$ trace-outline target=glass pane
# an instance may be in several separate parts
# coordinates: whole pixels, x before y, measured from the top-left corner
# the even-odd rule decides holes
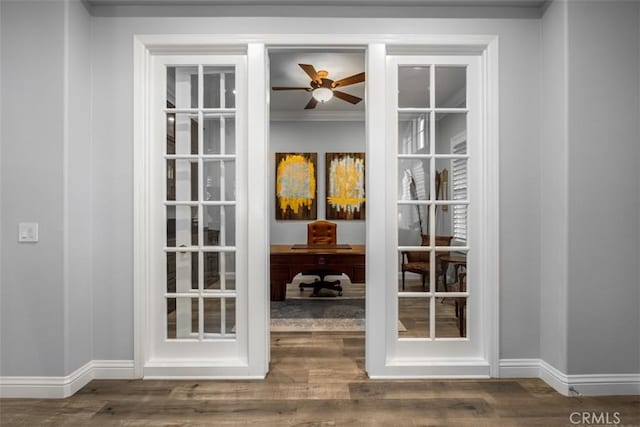
[[[225,108],[236,108],[236,103],[235,101],[236,95],[235,74],[232,68],[230,71],[225,74],[225,88],[226,86],[225,95]]]
[[[215,333],[217,334],[221,333],[221,302],[219,298],[204,298],[204,333]]]
[[[429,66],[400,66],[398,72],[398,106],[401,108],[428,108],[430,104],[429,85],[430,87],[430,73]]]
[[[468,239],[468,205],[464,204],[457,204],[455,205],[450,205],[451,213],[451,226],[454,246],[465,245]]]
[[[176,132],[176,114],[172,113],[167,113],[166,118],[166,154],[175,154],[176,150],[175,144]]]
[[[193,252],[181,253],[169,252],[166,254],[167,262],[167,293],[184,292],[198,289],[198,252]]]
[[[235,253],[231,252],[226,252],[228,253],[224,253],[225,263],[225,290],[235,290],[236,288],[235,278],[236,276]]]
[[[226,298],[223,299],[225,306],[225,334],[236,334],[236,302],[235,298]]]
[[[399,283],[398,290],[408,292],[429,292],[430,270],[431,263],[430,262],[430,251],[401,251],[399,255]]]
[[[167,339],[186,338],[197,338],[198,330],[198,317],[199,313],[198,298],[178,297],[180,298],[167,298]]]
[[[445,159],[439,158],[435,160],[436,164],[436,189],[438,189],[437,196],[437,200],[444,200],[457,201],[468,200],[468,159]],[[443,212],[447,212],[446,208]]]
[[[418,246],[422,244],[422,240],[421,235],[426,235],[428,232],[428,227],[429,205],[398,205],[398,246]]]
[[[235,246],[235,206],[204,206],[204,231],[210,235],[209,237],[212,238],[217,236],[217,245],[231,246]],[[220,236],[220,231],[224,224],[224,236]]]
[[[398,298],[398,305],[399,313],[398,334],[399,338],[428,338],[430,334],[429,320],[430,298]]]
[[[438,276],[438,292],[465,292],[467,289],[467,252],[462,251],[437,251],[436,254],[438,261],[437,278]]]
[[[454,66],[436,66],[435,71],[435,96],[437,108],[466,108],[466,67]]]
[[[235,253],[204,252],[204,259],[205,291],[217,291],[222,289],[221,279],[223,268],[221,261],[224,259],[225,283],[224,290],[235,290]]]
[[[189,155],[198,153],[198,118],[197,114],[190,114],[179,113],[175,114],[167,114],[167,154]]]
[[[398,154],[429,154],[429,128],[430,124],[429,119],[429,113],[413,113],[399,112],[398,133]]]
[[[233,67],[207,66],[204,69],[204,108],[235,108],[235,76]]]
[[[398,200],[429,200],[429,195],[430,187],[429,183],[430,177],[430,159],[398,159]]]
[[[462,136],[466,134],[467,126],[467,113],[436,113],[435,134],[435,154],[456,154],[463,155],[467,154],[466,144],[459,143],[467,141],[465,139],[461,140]]]
[[[198,246],[198,211],[197,207],[183,206],[167,206],[167,247]]]
[[[198,108],[198,66],[179,66],[177,67],[167,67],[167,105],[170,109],[173,105],[176,108]]]
[[[205,115],[204,122],[204,154],[235,154],[235,117],[218,117],[210,115]],[[223,132],[220,131],[222,127]]]
[[[464,204],[452,204],[437,206],[436,217],[436,226],[440,236],[450,238],[449,245],[446,241],[438,242],[438,246],[464,246],[467,240],[468,226],[468,205]]]
[[[204,252],[204,290],[221,290],[220,279],[220,253],[216,252]]]
[[[467,337],[467,318],[466,314],[467,308],[467,298],[461,297],[459,298],[444,298],[436,300],[436,337],[442,338],[445,337],[451,338]]]
[[[167,200],[172,201],[198,201],[198,196],[197,186],[198,178],[198,163],[194,160],[176,160],[172,159],[167,161]]]
[[[205,200],[212,201],[235,201],[235,161],[231,160],[227,161],[217,160],[206,161],[204,166]],[[224,185],[224,189],[221,193],[221,185]]]

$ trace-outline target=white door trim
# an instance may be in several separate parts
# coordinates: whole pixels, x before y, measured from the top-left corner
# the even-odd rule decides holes
[[[149,182],[149,91],[150,55],[160,53],[201,54],[212,49],[218,52],[248,53],[249,98],[249,141],[259,149],[249,151],[250,180],[263,178],[264,186],[249,186],[257,191],[250,195],[249,218],[250,259],[263,261],[250,263],[248,272],[250,305],[259,311],[252,313],[249,347],[249,353],[260,369],[252,374],[259,376],[266,374],[269,359],[268,332],[268,287],[259,287],[265,277],[269,277],[268,258],[269,249],[268,220],[264,215],[267,200],[266,91],[265,81],[255,78],[266,71],[265,46],[274,47],[313,45],[359,46],[368,48],[367,57],[367,161],[371,168],[383,161],[373,147],[384,147],[386,131],[384,123],[384,85],[376,88],[375,81],[384,82],[386,53],[453,54],[473,54],[482,56],[483,75],[482,79],[483,107],[482,128],[486,148],[484,184],[487,196],[484,204],[486,235],[486,290],[484,303],[490,317],[487,330],[488,358],[491,376],[498,376],[499,338],[499,242],[498,67],[498,37],[490,35],[341,34],[242,34],[175,35],[135,35],[134,38],[134,274],[134,356],[136,377],[142,377],[142,368],[148,349],[147,303],[145,296],[148,291],[150,272]],[[386,268],[375,261],[384,255],[384,245],[388,237],[385,232],[385,197],[370,192],[367,205],[368,219],[366,226],[367,246],[367,279],[370,291],[367,295],[367,313],[374,313],[384,308],[383,292],[372,292],[385,289]],[[366,367],[372,377],[386,374],[379,367],[387,362],[385,354],[376,354],[380,332],[387,330],[376,316],[367,316]],[[384,188],[384,174],[367,175],[367,188]]]

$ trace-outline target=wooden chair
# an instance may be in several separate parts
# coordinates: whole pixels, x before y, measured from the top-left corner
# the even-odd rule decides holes
[[[458,320],[458,325],[460,337],[466,337],[466,310],[467,298],[463,297],[454,297],[455,305],[455,314]],[[454,292],[466,292],[466,272],[459,273],[457,282],[453,285],[451,291]]]
[[[307,245],[333,245],[337,244],[337,224],[328,221],[320,220],[307,224]]]
[[[430,256],[430,252],[406,251],[402,253],[402,263],[401,267],[402,275],[402,290],[405,290],[405,273],[410,272],[420,274],[422,278],[422,285],[424,289],[426,286],[426,279],[429,274],[431,269]],[[437,235],[435,238],[435,246],[450,246],[452,236]],[[429,246],[430,240],[430,236],[426,235],[422,235],[422,246]],[[436,279],[440,274],[440,263],[436,261]],[[437,255],[448,255],[448,252],[438,252]]]
[[[312,246],[328,246],[337,244],[337,224],[328,221],[320,220],[307,224],[307,245]],[[320,279],[309,283],[300,283],[299,288],[301,292],[307,287],[312,287],[314,296],[319,294],[320,289],[329,289],[337,292],[340,297],[343,290],[340,284],[340,280],[332,281],[327,281],[325,276],[334,275],[341,275],[342,272],[324,269],[315,269],[302,272],[303,275],[309,275],[318,276]]]

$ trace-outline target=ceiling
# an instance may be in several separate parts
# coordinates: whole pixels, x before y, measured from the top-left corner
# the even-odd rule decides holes
[[[325,70],[329,72],[329,79],[336,80],[363,72],[365,68],[364,51],[316,50],[311,52],[298,50],[289,51],[271,52],[269,56],[270,62],[270,86],[284,86],[309,87],[310,79],[306,73],[297,64],[312,64],[316,70]],[[302,91],[271,91],[270,96],[271,111],[288,112],[295,112],[302,111],[312,95],[308,92]],[[354,105],[334,97],[334,98],[323,104],[319,103],[314,112],[330,111],[332,112],[341,111],[345,112],[364,111],[364,100]],[[342,91],[364,99],[365,82],[345,87]]]
[[[301,50],[284,50],[270,53],[270,85],[275,86],[309,87],[310,79],[298,64],[311,64],[318,70],[328,70],[330,79],[335,80],[359,73],[365,70],[364,51],[328,50],[305,51]],[[303,111],[311,96],[310,92],[301,91],[270,91],[270,105],[272,113],[279,117],[283,116],[316,119],[326,113],[330,113],[332,118],[336,118],[336,114],[353,115],[363,118],[362,114],[366,103],[362,101],[355,105],[334,98],[323,104],[319,103],[314,110]],[[399,86],[399,107],[426,107],[429,96],[429,69],[424,67],[404,66],[398,72]],[[466,94],[466,74],[463,67],[436,67],[435,79],[436,87],[435,98],[437,107],[463,107]],[[341,90],[364,99],[366,81],[346,87]]]

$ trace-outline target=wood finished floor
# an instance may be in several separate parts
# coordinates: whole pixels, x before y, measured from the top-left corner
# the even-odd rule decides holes
[[[640,425],[640,396],[602,397],[563,397],[538,379],[507,380],[403,381],[369,380],[364,373],[364,333],[273,333],[271,370],[265,381],[120,381],[94,380],[72,397],[62,400],[0,399],[0,425],[5,426],[75,425],[84,426],[168,426],[191,425],[330,426],[337,425],[360,426],[500,426],[504,425],[571,426],[569,415],[575,411],[620,413],[621,425]]]

